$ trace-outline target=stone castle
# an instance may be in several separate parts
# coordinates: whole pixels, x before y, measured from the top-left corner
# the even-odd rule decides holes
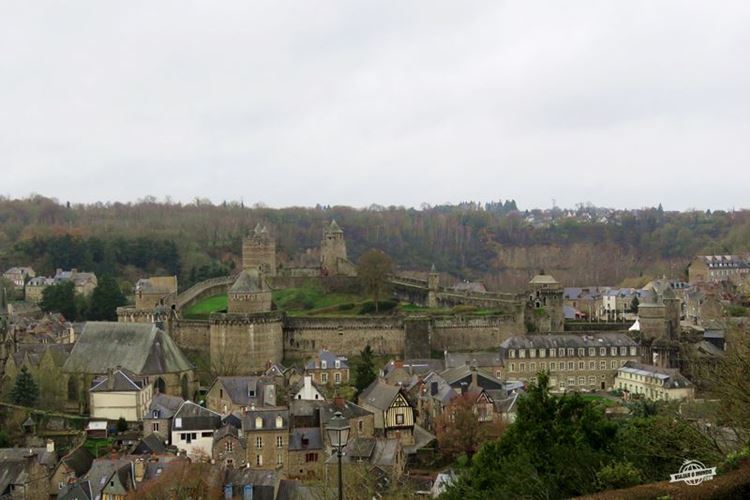
[[[542,273],[531,279],[527,294],[498,293],[464,290],[441,286],[439,273],[433,267],[425,280],[395,275],[391,282],[394,295],[399,299],[430,308],[441,308],[467,304],[493,310],[490,315],[434,315],[428,314],[378,316],[292,317],[274,309],[272,290],[298,286],[312,277],[323,280],[354,280],[357,268],[348,259],[343,229],[334,220],[323,229],[319,268],[289,269],[277,265],[275,240],[264,226],[259,223],[242,244],[242,271],[235,276],[207,280],[179,294],[167,293],[156,309],[119,308],[118,321],[148,322],[166,318],[165,327],[182,349],[209,351],[212,368],[217,373],[228,375],[249,374],[264,370],[269,362],[275,363],[287,358],[304,358],[315,354],[322,347],[342,355],[355,355],[369,344],[378,355],[429,358],[433,352],[479,350],[494,350],[508,337],[530,333],[551,333],[564,331],[563,288],[552,276]],[[228,299],[227,313],[212,313],[207,320],[183,319],[179,312],[202,298],[226,292]]]

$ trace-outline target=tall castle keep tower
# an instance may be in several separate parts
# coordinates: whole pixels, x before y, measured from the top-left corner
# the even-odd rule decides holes
[[[538,333],[550,333],[563,332],[564,326],[563,287],[553,276],[542,273],[534,277],[529,283],[530,291],[527,306],[527,322],[530,331],[534,331]]]
[[[248,270],[253,269],[260,270],[267,276],[276,276],[276,268],[275,241],[269,234],[266,227],[258,223],[252,233],[243,239],[242,254],[242,270]]]
[[[333,219],[330,225],[323,229],[323,238],[321,242],[321,271],[323,275],[338,275],[353,276],[357,273],[352,263],[348,260],[345,240],[343,231]]]
[[[642,337],[644,362],[667,368],[679,367],[680,307],[680,301],[673,290],[669,285],[657,280],[642,296],[638,309],[638,317]]]

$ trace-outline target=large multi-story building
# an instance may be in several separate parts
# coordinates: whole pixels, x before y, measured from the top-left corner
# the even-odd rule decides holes
[[[689,283],[729,281],[734,280],[738,278],[743,279],[750,273],[750,255],[704,255],[695,257],[688,267]]]
[[[591,335],[568,334],[515,336],[508,339],[501,344],[500,352],[503,363],[503,378],[528,382],[535,381],[538,374],[543,371],[550,372],[550,386],[552,390],[603,390],[612,388],[618,369],[629,361],[638,361],[640,357],[638,344],[626,334],[614,333],[600,333]]]

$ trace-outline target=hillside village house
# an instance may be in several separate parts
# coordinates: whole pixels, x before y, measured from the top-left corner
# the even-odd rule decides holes
[[[214,433],[221,425],[221,416],[217,413],[202,407],[190,401],[185,401],[175,413],[172,422],[171,443],[179,449],[185,451],[189,458],[202,460],[211,458],[214,439]]]
[[[55,284],[55,279],[43,276],[38,276],[29,280],[25,288],[25,300],[36,304],[40,303],[43,297],[43,291],[48,287]]]
[[[295,479],[312,479],[320,477],[321,468],[326,457],[321,430],[318,426],[309,428],[299,427],[292,430],[289,435],[287,473],[290,478]]]
[[[276,387],[272,378],[255,376],[230,376],[226,377],[217,377],[209,389],[206,396],[206,406],[211,409],[224,415],[238,411],[245,411],[253,407],[276,406]]]
[[[319,351],[318,356],[309,360],[305,365],[305,373],[311,376],[313,382],[319,383],[324,385],[329,383],[335,385],[346,384],[349,382],[350,374],[349,366],[345,357],[338,356],[325,349]]]
[[[619,368],[629,361],[637,362],[640,358],[638,344],[627,335],[618,333],[600,333],[592,335],[579,335],[571,334],[514,336],[503,342],[500,350],[504,363],[504,378],[529,382],[535,380],[540,371],[546,370],[550,371],[550,389],[560,391],[605,390],[613,387],[615,377]]]
[[[312,381],[312,377],[306,374],[299,383],[292,387],[291,393],[292,395],[292,399],[299,400],[325,400],[324,395]]]
[[[184,401],[181,397],[168,395],[156,392],[153,396],[143,420],[143,428],[145,433],[152,433],[157,435],[163,441],[167,441],[171,439],[171,430],[173,417]]]
[[[624,391],[629,395],[639,395],[651,400],[662,400],[669,401],[687,399],[694,399],[694,385],[680,374],[678,370],[658,367],[630,361],[618,369],[615,381],[615,387]]]
[[[257,409],[249,411],[242,416],[242,431],[244,435],[247,448],[247,462],[252,467],[264,469],[273,469],[286,466],[288,462],[288,450],[290,426],[289,420],[290,416],[288,408],[277,408],[273,409]]]
[[[247,462],[247,448],[245,438],[240,429],[233,425],[226,423],[214,433],[212,451],[212,459],[217,463],[223,464],[228,467],[243,467]]]
[[[67,271],[58,268],[54,277],[55,282],[59,284],[64,282],[73,281],[75,292],[84,296],[89,296],[97,286],[98,282],[96,275],[94,273],[84,272],[80,272],[74,268],[69,271]]]
[[[130,422],[141,421],[147,413],[153,394],[153,387],[148,376],[139,376],[124,368],[119,367],[115,370],[110,370],[106,376],[95,379],[90,390],[90,409],[91,417],[98,419],[115,420],[122,418]]]
[[[359,406],[374,414],[374,426],[376,435],[388,438],[399,438],[404,445],[411,445],[415,443],[414,435],[415,415],[414,408],[405,395],[401,387],[389,385],[378,379],[365,389],[359,397]]]
[[[14,286],[18,289],[22,289],[24,285],[29,278],[34,278],[36,275],[34,271],[31,267],[13,267],[3,272],[3,277],[13,283]]]
[[[750,255],[703,255],[694,257],[688,269],[689,283],[729,281],[741,280],[745,279],[750,272]]]

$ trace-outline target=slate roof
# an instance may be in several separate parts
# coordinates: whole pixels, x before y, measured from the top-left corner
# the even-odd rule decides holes
[[[425,391],[422,397],[435,399],[439,401],[444,405],[446,404],[459,394],[439,375],[435,373],[431,373],[425,378],[424,383]]]
[[[566,348],[591,347],[635,346],[639,345],[626,334],[616,333],[596,333],[588,335],[568,334],[532,335],[514,336],[507,339],[501,343],[501,349],[536,348],[557,348],[562,347]]]
[[[49,468],[54,468],[57,463],[57,456],[56,452],[48,452],[46,447],[37,447],[33,448],[23,447],[18,448],[0,448],[0,463],[8,461],[23,461],[30,450],[37,455],[37,461],[41,464]]]
[[[397,458],[397,454],[401,446],[399,440],[395,438],[355,438],[349,442],[345,448],[342,458],[342,463],[350,463],[360,461],[365,461],[373,465],[384,467],[389,467],[395,465]],[[326,464],[333,464],[337,462],[337,456],[334,454],[326,460]]]
[[[264,373],[265,376],[283,376],[287,369],[279,363],[273,363],[268,367]]]
[[[400,391],[400,387],[389,385],[379,380],[375,380],[369,387],[365,389],[359,397],[359,400],[361,404],[365,403],[381,410],[385,410],[390,407],[390,406]]]
[[[109,376],[99,377],[93,381],[90,392],[136,392],[141,390],[148,385],[146,377],[142,377],[124,368],[113,371],[112,376],[114,380],[112,387],[109,386]]]
[[[662,385],[667,388],[683,388],[692,386],[692,383],[682,375],[681,375],[677,369],[670,369],[658,367],[652,365],[648,365],[631,361],[627,361],[625,365],[619,368],[618,371],[628,373],[640,375],[653,378],[662,381]]]
[[[174,342],[169,335],[153,324],[106,322],[87,322],[63,367],[63,371],[68,373],[77,372],[93,374],[102,374],[117,366],[121,366],[137,374],[154,374],[171,373],[192,370],[193,366]]]
[[[75,483],[63,486],[60,490],[57,497],[58,500],[88,500],[92,499],[91,484],[89,480],[84,480]]]
[[[372,412],[350,401],[343,401],[342,405],[337,405],[335,400],[323,402],[319,409],[321,425],[326,425],[336,412],[340,412],[347,419],[363,417],[369,415],[373,415]]]
[[[254,269],[248,269],[241,272],[235,282],[231,287],[229,291],[231,293],[246,293],[268,291],[269,289],[265,281],[258,270]]]
[[[477,385],[485,389],[503,389],[503,382],[481,368],[473,368],[470,366],[465,365],[445,370],[439,374],[448,384],[454,388],[463,381],[471,378],[473,369],[476,369],[477,379]]]
[[[221,415],[190,401],[185,401],[173,416],[173,420],[172,431],[218,429],[221,424]],[[177,425],[178,418],[182,419],[179,428]]]
[[[451,353],[444,351],[445,367],[436,368],[436,371],[441,371],[444,369],[456,368],[473,364],[478,367],[486,367],[503,366],[503,360],[498,352],[481,352],[459,353]]]
[[[560,284],[553,276],[546,274],[538,274],[531,279],[529,283],[532,284]]]
[[[391,360],[383,367],[382,372],[384,377],[389,384],[395,384],[408,385],[409,382],[413,382],[414,375],[423,375],[433,371],[438,371],[443,369],[443,361],[438,359],[409,359],[401,361]]]
[[[323,442],[320,428],[314,427],[300,427],[293,430],[290,434],[288,447],[289,451],[314,450],[319,450],[323,448]],[[307,444],[302,443],[305,438],[307,440]]]
[[[282,425],[281,429],[288,429],[289,425],[289,410],[285,408],[279,408],[277,409],[268,409],[252,410],[248,412],[243,416],[242,425],[243,432],[258,430],[273,430],[278,429],[276,426],[276,416],[282,416]],[[260,417],[261,419],[262,426],[256,428],[256,417]]]
[[[23,460],[17,460],[9,461],[0,460],[0,495],[11,485],[17,485],[22,484],[28,480],[28,475],[26,471],[25,465]]]
[[[319,351],[318,357],[310,360],[305,364],[305,370],[322,369],[322,361],[326,362],[326,369],[336,369],[335,363],[338,359],[339,363],[339,369],[348,369],[349,367],[345,357],[340,357],[324,349]]]
[[[223,484],[227,486],[231,485],[233,492],[232,498],[242,498],[244,485],[253,485],[252,496],[253,500],[274,500],[275,489],[280,480],[280,475],[278,471],[268,470],[257,470],[244,467],[236,469],[227,469],[224,478]],[[313,498],[311,497],[291,497],[294,498]]]
[[[230,376],[228,377],[218,377],[214,384],[220,383],[230,400],[237,405],[248,405],[252,402],[259,400],[262,402],[265,391],[265,387],[274,385],[273,381],[259,376]]]
[[[166,452],[166,446],[158,435],[151,433],[142,438],[133,448],[131,453],[135,455],[150,454],[162,454]]]
[[[327,401],[323,400],[312,400],[292,399],[289,403],[290,414],[294,417],[313,417],[318,412],[320,408],[327,404]]]
[[[213,441],[216,442],[223,438],[227,436],[231,436],[237,438],[241,442],[243,449],[245,446],[245,442],[244,437],[236,426],[229,424],[225,424],[213,433]]]
[[[110,477],[119,470],[124,468],[131,469],[132,466],[130,460],[118,458],[100,458],[94,460],[90,470],[84,476],[84,480],[89,481],[91,490],[92,498],[100,497],[102,491],[107,484]]]
[[[82,446],[80,446],[73,450],[61,459],[62,464],[63,463],[73,471],[76,477],[81,477],[90,469],[94,459],[94,457],[88,449]]]
[[[144,416],[144,419],[167,419],[172,417],[182,404],[184,401],[181,397],[168,395],[161,393],[155,393],[149,406],[148,414]],[[155,411],[159,413],[154,414]]]

